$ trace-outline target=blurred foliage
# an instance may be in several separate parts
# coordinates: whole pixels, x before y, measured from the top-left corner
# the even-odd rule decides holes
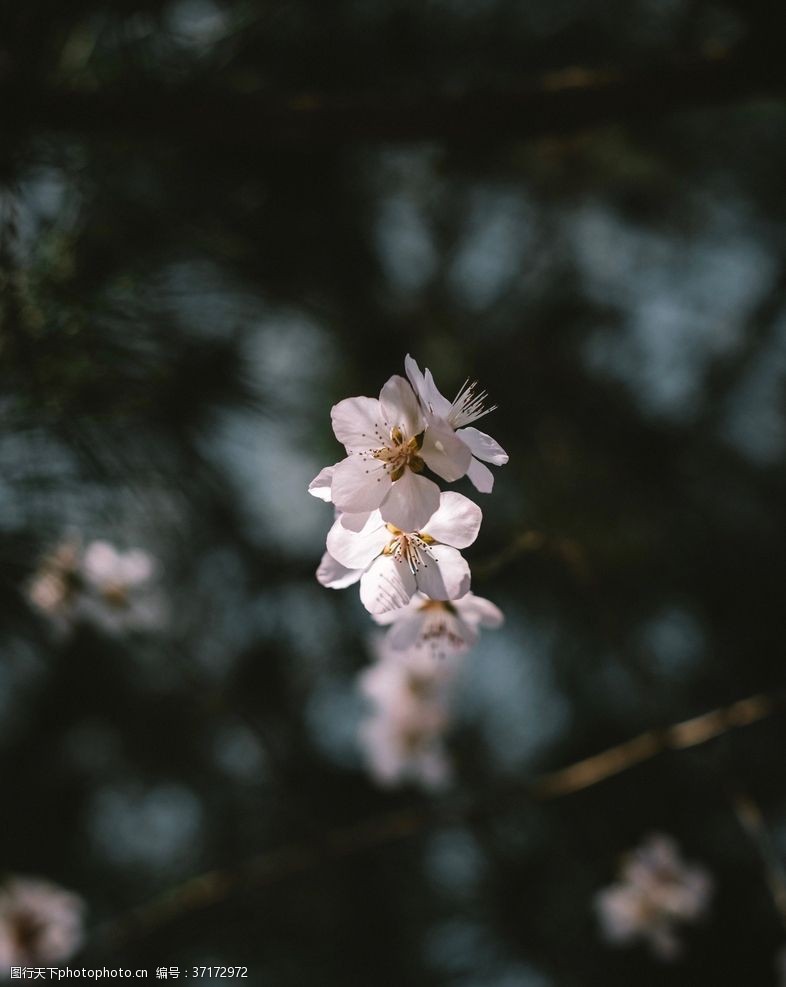
[[[466,664],[452,744],[460,797],[495,809],[435,823],[409,838],[351,853],[140,932],[122,948],[97,935],[82,956],[87,965],[248,964],[251,983],[536,987],[540,985],[775,984],[775,955],[784,938],[758,857],[735,817],[728,792],[742,786],[760,803],[777,848],[786,853],[786,797],[781,770],[786,728],[778,716],[694,751],[665,755],[584,793],[543,805],[494,794],[635,734],[783,684],[786,307],[785,105],[777,93],[701,106],[619,120],[528,140],[476,140],[470,113],[462,140],[250,141],[242,147],[203,137],[222,128],[199,111],[205,95],[268,97],[291,114],[345,96],[367,107],[364,126],[372,133],[374,107],[475,92],[498,98],[547,71],[660,68],[734,46],[767,63],[783,33],[782,4],[691,0],[591,3],[584,0],[192,0],[32,1],[5,7],[0,20],[0,406],[0,526],[2,633],[0,660],[3,868],[55,879],[85,896],[96,928],[200,870],[221,867],[404,806],[442,805],[441,797],[376,790],[364,773],[355,735],[361,708],[353,677],[368,661],[369,622],[353,591],[331,594],[313,581],[331,511],[305,494],[308,479],[340,454],[329,430],[329,405],[350,394],[374,394],[410,350],[447,390],[477,376],[499,406],[492,431],[509,453],[470,556],[479,573],[475,588],[506,610],[506,629],[486,636]],[[666,831],[715,874],[718,890],[709,921],[688,934],[685,959],[667,968],[639,949],[614,950],[600,942],[591,897],[614,877],[616,857],[653,829]],[[29,605],[25,591],[42,555],[70,533],[152,552],[170,617],[162,630],[113,636],[83,623],[60,636]],[[45,111],[48,99],[104,94],[125,122],[117,132],[97,125],[107,114],[58,131]],[[187,108],[163,134],[128,115],[122,99],[140,92]],[[524,532],[539,532],[531,550],[493,560]]]

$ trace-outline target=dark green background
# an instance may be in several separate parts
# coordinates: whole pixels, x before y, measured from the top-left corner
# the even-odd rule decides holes
[[[785,723],[776,716],[697,750],[664,755],[582,794],[539,805],[523,794],[530,778],[627,738],[784,683],[786,270],[782,4],[771,2],[504,0],[263,0],[99,3],[34,0],[6,7],[0,21],[0,323],[1,867],[48,877],[82,893],[98,931],[81,958],[87,965],[248,964],[251,983],[275,987],[500,987],[775,984],[774,957],[785,939],[756,850],[736,820],[728,792],[743,789],[759,802],[778,852],[786,852]],[[310,477],[341,454],[328,426],[330,404],[352,394],[374,395],[410,351],[449,393],[476,376],[499,406],[487,428],[511,454],[483,508],[474,589],[505,609],[506,628],[487,634],[463,668],[450,744],[457,780],[447,795],[378,791],[364,773],[354,734],[363,709],[354,678],[369,661],[369,621],[353,590],[333,594],[313,580],[332,512],[304,492]],[[24,587],[38,560],[67,531],[149,549],[159,560],[171,619],[162,631],[113,638],[85,625],[60,642],[26,603]],[[613,879],[618,855],[655,828],[668,832],[716,877],[717,891],[707,923],[686,933],[685,959],[668,968],[639,948],[612,951],[599,940],[591,897]],[[318,854],[325,832],[412,805],[426,814],[416,834],[313,863],[214,906],[140,928],[122,949],[102,925],[194,874],[294,843]],[[527,530],[544,534],[543,547],[487,565]],[[568,84],[594,93],[589,102],[547,95]],[[609,72],[624,82],[611,96],[597,89]]]

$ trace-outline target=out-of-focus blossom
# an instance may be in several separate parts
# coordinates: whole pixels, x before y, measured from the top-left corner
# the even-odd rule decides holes
[[[610,943],[622,945],[641,940],[647,943],[654,954],[662,960],[672,960],[680,956],[681,944],[677,934],[679,926],[698,921],[707,911],[713,888],[712,878],[704,868],[683,862],[674,839],[661,834],[652,834],[640,846],[623,857],[619,881],[600,891],[595,898],[595,905],[604,936]]]
[[[122,553],[106,541],[94,541],[85,549],[82,568],[88,591],[83,602],[85,614],[107,630],[140,629],[157,625],[161,616],[160,601],[155,593],[150,593],[150,583],[155,571],[155,562],[148,553],[140,549],[132,549]]]
[[[83,938],[84,903],[79,896],[44,880],[18,876],[10,879],[0,887],[0,976],[7,975],[11,966],[33,966],[59,963],[65,961],[79,949]]]
[[[354,397],[343,400],[332,408],[331,415],[335,436],[346,448],[348,456],[333,467],[330,490],[333,503],[339,512],[358,513],[379,510],[384,521],[408,531],[420,528],[439,506],[439,489],[434,482],[421,475],[425,464],[432,465],[421,453],[422,437],[426,423],[417,398],[407,380],[394,374],[383,387],[378,400],[366,397]]]
[[[142,629],[158,626],[163,618],[163,603],[152,584],[156,564],[148,552],[138,549],[121,552],[106,541],[96,540],[82,550],[76,541],[66,541],[44,559],[30,583],[28,593],[31,603],[44,613],[63,631],[82,618],[113,632],[129,629]]]
[[[406,720],[389,716],[380,710],[361,724],[360,741],[365,752],[371,776],[381,785],[392,787],[406,780],[410,780],[428,789],[437,789],[444,786],[451,778],[451,766],[444,748],[443,733],[446,720],[438,715],[425,716],[418,706],[419,716],[411,716]]]
[[[376,623],[390,627],[387,636],[387,642],[392,649],[400,652],[412,649],[426,651],[433,656],[442,658],[464,652],[476,643],[479,635],[479,628],[495,628],[502,625],[504,618],[502,612],[490,601],[469,592],[459,599],[448,601],[433,600],[420,593],[415,594],[405,607],[375,615]]]
[[[482,517],[481,509],[467,498],[455,492],[442,493],[436,510],[419,529],[404,531],[385,521],[377,510],[366,517],[355,515],[341,515],[327,535],[327,549],[331,557],[347,569],[363,571],[360,581],[360,598],[371,614],[379,614],[405,605],[417,590],[434,600],[454,600],[466,595],[470,586],[470,569],[459,550],[472,544],[477,537]]]
[[[409,780],[431,789],[440,787],[450,780],[451,767],[444,745],[444,735],[450,723],[447,690],[455,670],[455,665],[423,660],[422,654],[412,652],[404,653],[391,651],[383,639],[377,643],[378,661],[360,676],[360,689],[373,703],[373,713],[361,724],[360,739],[372,776],[380,784],[390,786]]]
[[[28,598],[35,607],[57,623],[67,622],[72,614],[81,590],[82,582],[80,573],[81,555],[79,544],[73,540],[67,540],[58,545],[50,554],[43,558],[28,587]]]
[[[478,393],[476,384],[467,381],[451,403],[437,388],[430,370],[422,372],[414,359],[408,354],[405,360],[406,372],[423,410],[427,426],[420,454],[432,470],[447,479],[456,479],[466,474],[479,492],[492,492],[494,476],[483,462],[502,465],[508,462],[509,456],[494,439],[470,425],[495,409],[497,406],[485,407],[486,392]]]

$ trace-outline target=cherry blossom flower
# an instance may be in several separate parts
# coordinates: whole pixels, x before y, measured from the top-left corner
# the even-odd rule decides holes
[[[78,540],[70,539],[63,542],[41,561],[28,587],[28,598],[33,605],[63,629],[70,620],[79,595],[81,584],[80,572],[81,556]]]
[[[375,706],[372,715],[360,725],[360,739],[372,777],[381,785],[390,786],[410,780],[432,790],[445,785],[450,779],[451,767],[444,745],[444,735],[450,723],[447,690],[453,677],[455,666],[444,663],[424,662],[422,654],[394,652],[388,647],[386,637],[375,642],[378,660],[360,676],[360,689]]]
[[[406,531],[386,522],[378,510],[367,515],[340,515],[327,535],[327,550],[331,557],[347,569],[363,571],[360,580],[360,599],[372,614],[379,614],[405,605],[417,590],[434,600],[454,600],[466,595],[470,586],[470,569],[459,550],[469,546],[476,540],[482,517],[481,509],[467,498],[455,492],[441,493],[437,508],[420,528]]]
[[[17,876],[10,879],[0,888],[0,970],[7,970],[12,966],[34,966],[58,963],[67,960],[79,949],[83,938],[84,903],[79,896],[46,881],[28,877]]]
[[[106,541],[97,540],[88,545],[85,551],[82,563],[82,573],[88,590],[82,602],[82,608],[85,616],[109,631],[114,631],[155,626],[161,619],[161,604],[156,595],[149,592],[151,580],[155,572],[155,560],[142,549],[132,549],[122,552]]]
[[[343,400],[333,407],[331,415],[334,432],[349,454],[332,468],[330,487],[332,501],[340,512],[359,513],[379,509],[383,520],[407,531],[418,529],[436,511],[439,501],[439,487],[421,474],[426,464],[446,480],[456,479],[466,471],[470,456],[464,445],[452,435],[445,439],[450,456],[438,451],[430,442],[425,455],[422,450],[426,422],[417,398],[409,383],[401,376],[393,375],[383,387],[378,400],[366,397],[356,397]],[[327,470],[312,482],[312,494],[324,489]],[[453,464],[461,461],[466,451],[463,470]]]
[[[477,642],[480,627],[493,628],[500,627],[504,619],[502,612],[490,601],[469,592],[462,597],[451,601],[433,600],[420,593],[415,594],[406,606],[374,616],[376,623],[390,627],[387,638],[390,647],[397,652],[424,651],[441,658],[466,651]]]
[[[645,941],[656,956],[663,960],[673,960],[680,954],[681,946],[676,930],[680,924],[695,922],[706,913],[713,888],[712,879],[705,869],[683,863],[675,841],[663,834],[653,834],[624,858],[619,881],[602,890],[596,897],[595,905],[605,937],[613,944],[625,944],[640,939]]]
[[[359,581],[363,573],[363,568],[349,568],[340,564],[327,550],[323,555],[316,573],[317,579],[323,586],[334,589],[345,588]],[[353,515],[342,515],[336,512],[336,524],[340,520],[342,527],[353,532],[361,532],[371,516],[371,512]]]
[[[479,492],[490,493],[493,487],[494,476],[484,464],[503,465],[508,462],[509,456],[495,440],[470,424],[495,410],[497,406],[485,407],[486,392],[478,392],[476,384],[467,380],[451,403],[437,388],[430,370],[422,372],[414,359],[408,354],[405,360],[405,370],[423,410],[427,425],[420,455],[436,473],[451,481],[466,474]],[[442,463],[442,469],[437,469],[437,463]]]
[[[384,786],[392,786],[404,780],[414,780],[429,789],[437,789],[444,786],[450,779],[451,767],[444,749],[443,736],[445,718],[426,709],[426,715],[416,706],[418,712],[407,720],[400,716],[391,716],[385,713],[378,712],[363,723],[360,729],[360,740],[366,754],[370,772],[377,783]]]
[[[83,550],[77,539],[68,539],[43,559],[28,588],[29,601],[50,619],[57,630],[64,633],[82,618],[112,632],[128,629],[154,627],[164,618],[161,598],[152,590],[151,583],[155,570],[155,562],[147,552],[136,548],[122,553],[106,541],[94,541]]]
[[[108,601],[122,604],[133,587],[148,581],[153,574],[155,566],[152,557],[145,551],[136,548],[122,553],[109,543],[104,541],[94,541],[86,549],[83,562],[83,569],[86,580],[92,586]]]

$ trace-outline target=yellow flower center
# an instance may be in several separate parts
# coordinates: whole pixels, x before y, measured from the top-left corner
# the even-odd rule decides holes
[[[425,532],[416,532],[406,533],[388,522],[386,527],[393,537],[382,550],[382,555],[393,556],[397,562],[406,562],[410,570],[414,575],[420,568],[429,566],[429,561],[433,562],[437,561],[429,547],[435,544],[435,539]]]
[[[386,464],[390,470],[391,480],[395,481],[401,477],[407,467],[419,474],[424,468],[424,463],[418,454],[422,444],[423,434],[411,437],[407,440],[400,426],[393,426],[390,431],[389,443],[375,450],[372,455],[376,459]]]

